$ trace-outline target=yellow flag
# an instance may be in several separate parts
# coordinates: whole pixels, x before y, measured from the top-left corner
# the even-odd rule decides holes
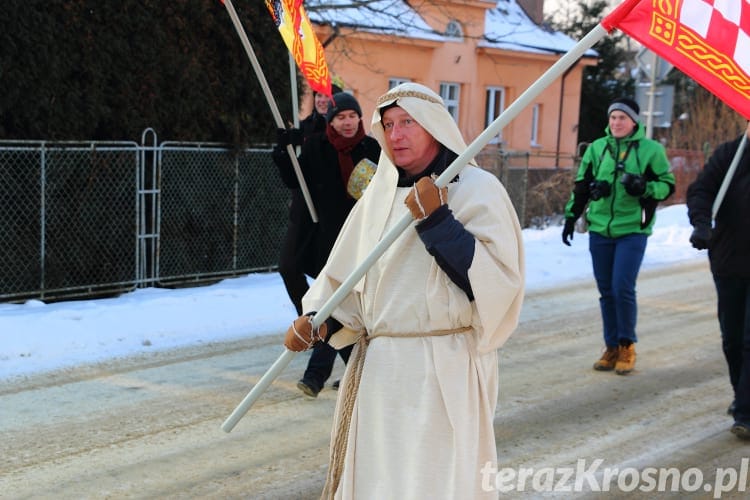
[[[303,0],[266,0],[266,5],[289,50],[292,54],[298,67],[312,89],[316,92],[331,96],[331,79],[325,59],[323,48],[316,36],[303,6]]]

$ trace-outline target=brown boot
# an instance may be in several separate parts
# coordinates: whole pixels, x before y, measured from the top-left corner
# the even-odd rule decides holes
[[[594,363],[593,368],[599,371],[610,371],[614,369],[618,358],[618,347],[613,347],[607,346],[600,359]]]
[[[624,375],[633,371],[636,359],[635,344],[633,343],[627,346],[620,346],[616,363],[615,368],[616,373],[620,375]]]

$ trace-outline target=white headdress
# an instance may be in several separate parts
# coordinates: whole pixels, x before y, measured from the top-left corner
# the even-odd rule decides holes
[[[395,104],[406,111],[426,130],[439,142],[458,155],[466,149],[466,144],[456,123],[446,107],[441,97],[426,86],[412,82],[408,82],[399,85],[390,90],[378,99],[371,123],[372,133],[387,153],[385,146],[385,136],[381,120],[381,110],[386,107]]]

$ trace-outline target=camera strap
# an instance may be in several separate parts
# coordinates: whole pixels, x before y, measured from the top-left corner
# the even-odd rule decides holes
[[[626,150],[622,153],[621,152],[619,161],[611,151],[610,152],[611,156],[615,162],[616,170],[621,170],[622,172],[626,172],[625,163],[631,151],[634,147],[637,149],[639,140],[635,140],[628,143]],[[638,174],[641,174],[640,164],[641,163],[636,152],[636,163],[638,170]],[[609,150],[609,143],[605,151]]]

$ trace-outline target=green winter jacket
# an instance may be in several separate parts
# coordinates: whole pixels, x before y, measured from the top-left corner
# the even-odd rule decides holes
[[[651,235],[653,226],[655,210],[658,202],[666,199],[674,192],[675,180],[670,168],[664,147],[658,142],[645,137],[644,128],[640,123],[632,135],[618,140],[612,136],[608,126],[605,135],[591,143],[585,152],[575,180],[575,186],[565,209],[566,219],[576,219],[582,215],[588,203],[588,208],[585,215],[589,231],[608,237],[614,238],[636,233]],[[643,175],[646,181],[646,192],[640,197],[630,196],[620,181],[625,172]],[[592,181],[605,181],[609,183],[610,193],[597,200],[590,199]]]

